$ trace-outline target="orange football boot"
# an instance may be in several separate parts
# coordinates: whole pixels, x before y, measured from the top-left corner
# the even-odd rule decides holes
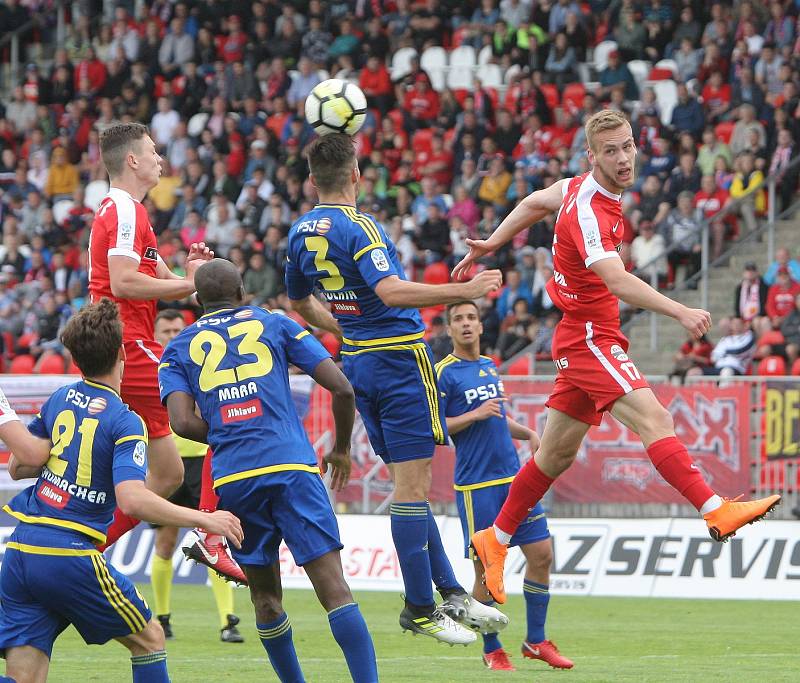
[[[723,542],[735,535],[736,531],[746,524],[750,524],[761,519],[781,502],[781,495],[772,495],[765,498],[756,500],[739,502],[740,496],[734,499],[724,498],[722,506],[703,516],[713,540]]]
[[[506,594],[504,588],[504,564],[508,548],[497,540],[493,527],[491,527],[475,533],[471,539],[471,546],[482,563],[484,568],[484,582],[488,591],[496,602],[502,604],[506,602]]]

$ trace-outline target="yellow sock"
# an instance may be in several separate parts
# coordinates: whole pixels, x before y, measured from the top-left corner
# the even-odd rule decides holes
[[[208,573],[211,585],[219,615],[220,623],[220,628],[225,628],[227,625],[227,614],[234,614],[234,604],[233,587],[215,572],[209,568]]]
[[[164,559],[154,553],[151,566],[151,585],[153,590],[155,607],[154,611],[156,616],[170,613],[170,604],[173,573],[172,558]]]

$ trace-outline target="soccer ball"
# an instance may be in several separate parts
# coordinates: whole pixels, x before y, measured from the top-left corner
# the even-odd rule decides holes
[[[305,115],[308,122],[320,136],[332,133],[343,133],[351,136],[358,132],[365,120],[367,104],[365,95],[358,86],[350,82],[338,79],[328,79],[315,86],[305,101]]]

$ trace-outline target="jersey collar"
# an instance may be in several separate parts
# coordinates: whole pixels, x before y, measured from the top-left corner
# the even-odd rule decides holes
[[[233,308],[223,308],[203,314],[199,318],[203,318],[211,316],[216,315],[222,312],[236,310]]]
[[[117,391],[111,387],[105,384],[97,382],[84,378],[83,381],[86,384],[92,387],[102,389],[111,392],[116,395],[119,396]]]
[[[622,195],[613,193],[609,191],[602,186],[598,182],[594,177],[593,173],[589,172],[589,179],[595,189],[601,194],[612,200],[619,202]]]

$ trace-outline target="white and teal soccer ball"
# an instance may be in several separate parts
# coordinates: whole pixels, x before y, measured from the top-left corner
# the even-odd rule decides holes
[[[305,115],[308,122],[320,136],[332,133],[342,133],[353,136],[361,128],[366,118],[367,104],[365,95],[358,86],[350,82],[338,79],[328,79],[315,86],[305,101]]]

